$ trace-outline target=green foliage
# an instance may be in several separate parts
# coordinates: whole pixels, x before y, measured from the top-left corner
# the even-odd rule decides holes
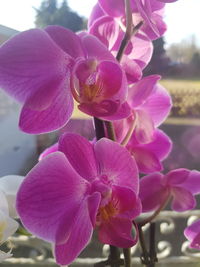
[[[58,5],[57,0],[43,0],[39,9],[35,8],[37,15],[36,13],[36,18],[35,23],[36,27],[43,28],[47,26],[48,25],[59,25],[70,29],[75,32],[83,29],[84,25],[84,20],[75,12],[70,9],[68,5],[66,0],[63,1],[60,7],[58,7]]]

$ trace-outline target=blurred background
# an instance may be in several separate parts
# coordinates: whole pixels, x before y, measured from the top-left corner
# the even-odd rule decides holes
[[[200,4],[199,0],[180,0],[172,4],[167,4],[165,16],[165,20],[168,26],[168,30],[163,38],[154,41],[154,52],[151,62],[145,70],[143,75],[147,75],[156,73],[161,74],[163,78],[161,84],[166,87],[172,96],[174,104],[171,113],[169,117],[162,127],[172,139],[174,142],[174,147],[170,156],[165,162],[165,166],[166,170],[179,167],[183,167],[200,169],[200,30],[198,20],[199,16]],[[73,31],[78,31],[87,28],[87,20],[92,8],[96,1],[92,0],[25,0],[0,0],[0,42],[1,44],[14,35],[21,31],[36,27],[42,28],[48,25],[57,24],[69,28]],[[22,133],[18,129],[19,105],[0,91],[0,177],[7,174],[25,174],[36,162],[39,154],[44,148],[56,140],[56,133],[37,136],[30,135]],[[79,130],[83,130],[88,135],[87,127],[80,126],[83,122],[78,120]],[[81,114],[75,109],[74,119],[82,119]]]

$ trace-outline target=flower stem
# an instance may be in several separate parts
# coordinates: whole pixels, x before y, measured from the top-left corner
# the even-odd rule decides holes
[[[131,137],[136,126],[137,118],[136,112],[135,115],[134,113],[135,117],[132,122],[130,126],[128,131],[127,131],[126,135],[122,141],[121,144],[122,146],[126,146],[128,143]]]
[[[162,210],[165,208],[168,203],[170,199],[170,194],[169,197],[162,202],[164,203],[161,203],[160,207],[149,217],[141,222],[138,223],[138,226],[142,226],[141,227],[147,224],[148,223],[152,222],[157,216],[161,211]]]
[[[101,139],[101,138],[105,137],[104,126],[103,121],[95,117],[94,116],[95,131],[97,140]]]
[[[155,262],[157,262],[158,261],[156,253],[156,248],[155,243],[156,245],[155,238],[156,228],[156,224],[157,223],[154,222],[150,223],[149,236],[149,250],[150,262],[151,262],[149,266],[150,267],[155,267]]]
[[[114,128],[112,122],[106,121],[104,121],[105,126],[106,126],[108,138],[111,140],[116,141],[116,137]]]
[[[139,237],[140,244],[142,252],[141,257],[142,264],[146,265],[147,266],[149,265],[150,261],[149,254],[147,250],[145,241],[144,236],[143,229],[142,231],[142,226],[140,225],[138,225]]]
[[[131,267],[131,253],[130,248],[125,248],[124,250],[123,248],[124,260],[124,266],[127,267]]]

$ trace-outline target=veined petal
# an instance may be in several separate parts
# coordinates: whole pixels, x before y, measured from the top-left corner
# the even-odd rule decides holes
[[[82,46],[80,37],[70,30],[61,26],[53,25],[54,26],[49,26],[45,28],[45,30],[59,47],[74,59],[80,57],[85,57],[84,51]]]
[[[169,191],[167,187],[163,186],[162,182],[163,176],[161,173],[155,173],[143,177],[140,181],[140,187],[139,198],[141,199],[142,207],[142,211],[145,212],[156,210],[159,206],[163,204],[165,200],[169,197]]]
[[[189,210],[193,209],[196,205],[196,201],[194,197],[191,192],[190,192],[186,189],[179,187],[173,187],[171,190],[173,198],[171,207],[172,207],[173,210],[180,212]]]
[[[58,149],[65,154],[70,163],[80,176],[89,181],[90,181],[94,180],[97,176],[98,171],[98,167],[97,163],[95,159],[94,150],[92,145],[88,140],[83,137],[79,135],[70,133],[66,133],[61,137],[59,141],[59,145]]]
[[[91,207],[92,203],[91,203],[93,200],[96,205],[92,208],[93,212],[92,213],[93,213],[92,218],[96,217],[97,212],[100,199],[98,193],[94,193],[93,195],[83,200],[77,213],[75,217],[75,219],[71,229],[71,232],[65,244],[56,244],[55,247],[55,255],[57,263],[62,265],[66,265],[71,263],[80,253],[87,245],[91,238],[93,230],[93,218],[91,221],[91,214],[90,215],[91,209],[88,207]]]
[[[181,185],[181,187],[182,187],[189,191],[194,195],[195,194],[199,194],[200,192],[200,172],[195,170],[192,171],[191,170],[186,180],[185,179]]]
[[[196,249],[200,249],[200,220],[197,220],[185,229],[184,234],[189,241],[191,241],[190,246],[192,248]]]
[[[128,149],[131,153],[136,161],[137,164],[140,172],[148,174],[153,172],[160,171],[163,169],[161,164],[159,160],[153,152],[145,148],[145,145],[142,146],[144,147],[140,146],[131,148],[130,147],[129,145]]]
[[[71,57],[59,48],[45,31],[37,29],[26,31],[18,34],[4,44],[0,49],[0,86],[9,94],[17,100],[21,102],[27,102],[27,104],[30,108],[39,109],[43,109],[48,107],[59,89],[60,85],[64,79],[69,68]]]
[[[187,182],[188,177],[190,173],[190,170],[182,168],[174,170],[170,171],[166,176],[165,174],[165,178],[164,178],[167,184],[169,184],[171,186],[181,186],[186,180]]]
[[[171,98],[169,94],[166,90],[165,88],[160,85],[157,85],[155,91],[147,100],[141,107],[143,109],[150,115],[153,121],[155,126],[158,127],[167,117],[169,113],[172,106],[172,103]]]
[[[124,15],[125,13],[125,6],[123,1],[121,0],[98,0],[99,4],[104,11],[105,12],[110,16],[113,17],[120,17]]]
[[[117,143],[105,138],[103,138],[97,142],[94,146],[95,155],[100,169],[100,175],[105,175],[110,183],[115,185],[129,187],[137,194],[138,192],[138,172],[136,164],[134,160],[126,149]]]
[[[49,107],[44,110],[33,110],[26,106],[26,103],[22,109],[20,116],[19,126],[22,131],[32,134],[37,134],[49,132],[54,131],[60,128],[66,124],[70,118],[73,110],[73,101],[71,93],[68,89],[69,89],[67,85],[68,81],[66,81],[63,85],[62,83],[60,90],[53,100]]]
[[[97,19],[105,15],[104,11],[102,9],[99,4],[98,2],[93,8],[90,14],[90,16],[88,20],[88,28],[90,28]]]
[[[99,61],[104,60],[108,60],[112,61],[117,62],[115,58],[107,48],[104,44],[103,45],[99,39],[98,41],[98,38],[92,35],[88,34],[86,34],[81,38],[82,44],[83,48],[84,47],[86,55],[87,55],[86,58],[93,58],[99,60]]]
[[[59,152],[55,152],[46,157],[35,166],[29,173],[23,182],[18,192],[17,199],[17,210],[24,225],[30,232],[45,240],[59,244],[64,243],[67,239],[75,222],[75,218],[77,213],[84,198],[86,197],[89,184],[81,177],[75,171],[72,167],[63,153]]]
[[[58,143],[55,143],[55,144],[49,147],[43,151],[40,155],[38,160],[40,161],[41,160],[48,155],[54,152],[58,151]]]
[[[135,84],[129,89],[129,93],[128,100],[132,108],[137,107],[144,103],[147,99],[155,90],[156,83],[160,80],[160,76],[158,75],[152,75],[144,78]]]
[[[115,22],[115,21],[112,17],[108,16],[103,16],[93,22],[92,27],[89,29],[89,33],[94,35],[110,50],[112,50],[112,48],[114,45],[118,37],[120,29],[119,26],[119,24]]]
[[[112,245],[118,247],[124,248],[128,248],[134,246],[138,240],[133,236],[132,231],[132,225],[133,225],[131,220],[115,217],[104,223],[99,226],[98,231],[98,235],[99,239],[102,243]]]
[[[154,137],[153,141],[147,144],[141,145],[143,144],[139,145],[139,147],[143,147],[149,151],[150,151],[155,154],[158,159],[161,160],[165,159],[169,154],[171,152],[172,146],[172,142],[168,136],[162,131],[158,129],[156,129],[154,135]]]
[[[138,109],[135,111],[137,116],[136,121],[136,125],[134,133],[135,135],[136,140],[140,143],[144,144],[152,142],[154,140],[154,136],[155,130],[153,122],[151,117],[145,110],[141,109]]]

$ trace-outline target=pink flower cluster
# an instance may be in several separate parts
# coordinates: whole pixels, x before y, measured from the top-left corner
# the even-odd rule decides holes
[[[121,0],[99,0],[93,9],[89,21],[88,31],[76,34],[67,29],[57,26],[49,26],[43,30],[35,29],[20,33],[4,44],[0,49],[0,86],[10,95],[22,104],[19,126],[24,132],[35,134],[45,133],[62,128],[69,120],[73,111],[73,102],[77,101],[80,111],[104,121],[112,122],[116,137],[115,142],[106,138],[91,142],[76,134],[66,133],[61,136],[58,143],[43,153],[38,164],[30,171],[19,190],[17,200],[17,209],[23,224],[32,233],[53,244],[56,261],[62,265],[71,263],[80,253],[90,241],[93,230],[97,229],[100,242],[127,249],[136,244],[138,238],[137,229],[133,235],[133,220],[143,212],[157,210],[172,199],[172,210],[183,211],[194,208],[196,204],[194,195],[200,193],[200,172],[183,169],[174,170],[165,175],[159,173],[163,169],[162,162],[170,153],[172,145],[170,138],[158,128],[168,115],[172,105],[170,96],[166,90],[158,83],[161,77],[157,75],[142,77],[142,72],[151,59],[153,47],[151,42],[164,34],[166,27],[163,18],[165,4],[176,0],[129,0],[132,17],[132,27],[140,25],[127,44],[119,62],[116,58],[126,31],[126,21],[125,2]],[[186,230],[186,236],[198,247],[200,243],[199,230],[194,234],[193,229],[200,229],[198,223]],[[147,174],[139,182],[139,173]],[[105,137],[110,137],[105,128]]]

